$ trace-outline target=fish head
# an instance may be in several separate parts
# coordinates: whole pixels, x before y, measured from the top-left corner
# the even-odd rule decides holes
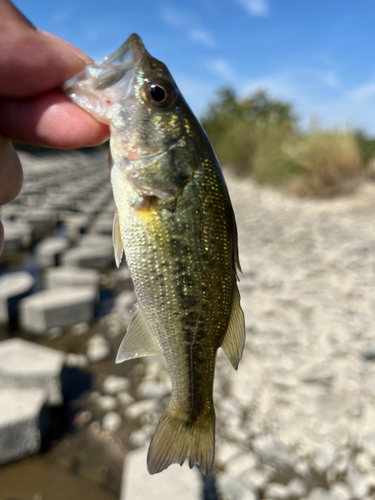
[[[63,87],[66,94],[77,104],[101,121],[110,125],[112,134],[116,137],[121,133],[121,142],[126,144],[126,149],[122,148],[129,160],[136,159],[163,151],[183,136],[186,131],[186,103],[165,64],[151,56],[147,51],[140,37],[133,33],[120,48],[100,63],[87,66],[83,71],[66,82]]]

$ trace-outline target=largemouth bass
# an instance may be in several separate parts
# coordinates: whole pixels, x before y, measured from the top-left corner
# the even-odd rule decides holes
[[[111,179],[116,209],[113,234],[116,261],[119,266],[124,249],[138,301],[134,318],[119,349],[117,362],[160,353],[166,357],[172,380],[172,393],[168,408],[161,418],[150,445],[148,456],[148,469],[151,474],[160,472],[174,462],[182,464],[188,458],[190,467],[197,463],[205,475],[211,472],[214,462],[215,416],[212,394],[216,353],[221,345],[236,370],[241,357],[245,340],[244,319],[240,304],[236,269],[240,270],[235,219],[222,171],[208,138],[190,109],[165,65],[150,55],[137,35],[133,34],[121,47],[101,63],[92,65],[65,84],[64,90],[72,100],[102,121],[110,125],[110,153]]]

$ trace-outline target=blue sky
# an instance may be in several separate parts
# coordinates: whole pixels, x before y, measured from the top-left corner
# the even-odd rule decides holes
[[[48,0],[16,0],[15,4],[35,25],[60,36],[79,47],[98,62],[118,47],[133,32],[138,32],[152,55],[166,63],[187,100],[198,116],[202,115],[208,103],[215,98],[215,90],[222,85],[232,85],[240,95],[246,95],[260,88],[268,90],[271,95],[292,102],[305,127],[313,117],[324,126],[361,127],[370,134],[375,134],[375,0],[309,0],[186,0],[182,2],[163,0],[134,0],[126,2],[117,0],[65,0],[59,3]]]

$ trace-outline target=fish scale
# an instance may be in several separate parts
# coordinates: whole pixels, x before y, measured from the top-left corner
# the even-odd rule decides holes
[[[138,302],[134,318],[121,344],[117,358],[118,362],[162,352],[166,358],[172,379],[172,394],[167,410],[161,418],[149,448],[148,469],[150,473],[160,472],[174,462],[182,464],[188,458],[190,467],[197,463],[205,474],[211,473],[214,461],[215,414],[212,396],[216,354],[221,345],[236,370],[242,354],[245,340],[244,322],[237,285],[238,254],[236,225],[230,200],[220,166],[204,132],[185,101],[165,65],[149,55],[138,35],[131,35],[124,45],[101,63],[89,67],[66,84],[65,91],[77,103],[110,125],[111,179],[116,208],[113,233],[116,261],[119,265],[123,251],[131,273]]]

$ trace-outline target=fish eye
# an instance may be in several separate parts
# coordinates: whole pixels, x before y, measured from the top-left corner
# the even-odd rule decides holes
[[[146,104],[151,105],[160,109],[165,109],[170,107],[173,103],[175,99],[175,92],[172,86],[169,82],[161,80],[154,80],[147,83],[144,94]]]

